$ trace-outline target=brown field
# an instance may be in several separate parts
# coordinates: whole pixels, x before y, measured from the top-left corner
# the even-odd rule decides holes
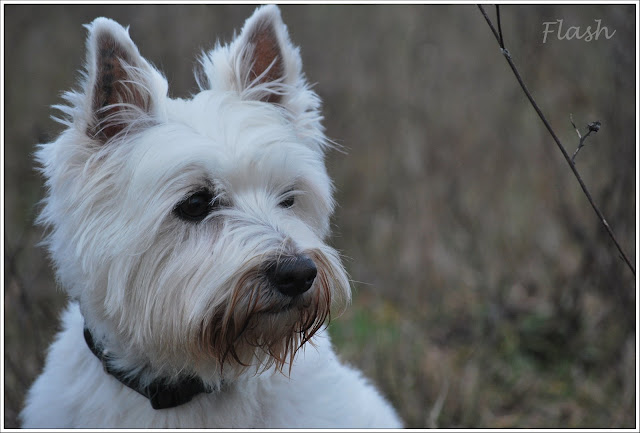
[[[329,327],[341,357],[364,370],[392,401],[409,427],[468,428],[637,428],[636,281],[607,236],[557,148],[525,98],[476,5],[282,6],[293,42],[301,46],[306,74],[324,100],[327,133],[346,150],[331,152],[327,162],[339,200],[331,243],[343,253],[355,292],[352,306],[342,316],[334,318]],[[166,73],[172,96],[186,97],[197,89],[191,72],[200,50],[212,47],[217,37],[228,42],[254,6],[5,5],[4,180],[4,427],[15,427],[26,390],[42,367],[45,351],[58,326],[57,317],[66,300],[56,285],[46,254],[38,245],[43,233],[33,225],[37,202],[43,195],[42,179],[33,167],[34,144],[52,139],[62,128],[49,118],[61,92],[73,87],[84,58],[84,24],[103,14],[131,26],[131,34],[142,54]],[[577,156],[577,167],[630,259],[636,263],[636,77],[635,5],[529,6],[504,5],[501,9],[506,45],[526,82],[570,154],[579,142],[568,118],[571,113],[579,127],[598,119],[603,125]],[[615,35],[594,40],[560,40],[552,33],[543,44],[543,23],[563,19],[564,26],[595,27],[597,19]]]

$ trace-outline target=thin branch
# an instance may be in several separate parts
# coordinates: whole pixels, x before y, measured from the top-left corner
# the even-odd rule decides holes
[[[578,129],[573,120],[572,114],[570,114],[570,121],[575,130],[577,134],[579,139],[582,141],[582,137]]]
[[[575,159],[578,153],[582,148],[588,136],[594,133],[598,132],[601,126],[601,122],[598,121],[592,122],[587,125],[589,131],[583,136],[581,135],[573,120],[571,113],[570,118],[571,123],[575,130],[577,134],[579,139],[579,143],[577,148],[571,158],[571,162],[575,165]]]
[[[613,232],[602,213],[596,205],[590,193],[577,170],[575,165],[544,115],[525,84],[520,74],[512,60],[511,55],[504,46],[504,40],[501,35],[495,28],[491,20],[486,13],[482,5],[477,5],[497,40],[500,45],[501,51],[513,72],[522,89],[541,120],[552,137],[579,183],[590,204],[617,248],[622,258],[635,277],[635,269],[627,256],[618,242]],[[499,14],[499,8],[495,7],[498,15],[498,22],[500,21]],[[599,121],[597,127],[599,130]]]
[[[504,43],[503,32],[502,32],[500,16],[499,9],[499,5],[496,5],[497,21],[498,26],[499,42],[501,49],[504,50],[505,48]]]

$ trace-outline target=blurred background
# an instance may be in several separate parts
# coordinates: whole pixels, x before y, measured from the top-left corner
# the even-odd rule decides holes
[[[326,131],[346,152],[333,151],[326,160],[338,192],[332,244],[343,253],[354,291],[353,305],[341,317],[334,317],[329,329],[342,359],[362,369],[392,402],[409,427],[630,428],[636,427],[636,280],[615,249],[561,155],[519,87],[482,15],[475,5],[298,5],[281,7],[294,44],[299,44],[307,77],[323,99]],[[255,8],[251,5],[24,5],[4,5],[5,62],[4,163],[5,194],[4,261],[4,427],[16,427],[25,392],[42,367],[46,349],[59,326],[57,318],[66,298],[55,282],[45,251],[37,245],[43,233],[32,224],[44,189],[32,159],[35,144],[52,140],[62,129],[50,117],[62,91],[75,87],[84,58],[85,24],[102,15],[131,26],[130,33],[143,55],[167,75],[171,97],[187,97],[197,90],[192,72],[196,56],[219,40],[228,42]],[[583,134],[588,123],[599,119],[602,130],[589,138],[577,158],[577,167],[631,261],[636,263],[636,74],[635,5],[545,5],[500,7],[506,45],[530,89],[570,154],[579,141],[569,119],[570,113]],[[559,40],[570,26],[597,28],[597,19],[612,38]],[[543,44],[544,23],[563,19],[562,31],[555,25]],[[495,18],[495,7],[486,5],[487,12]]]

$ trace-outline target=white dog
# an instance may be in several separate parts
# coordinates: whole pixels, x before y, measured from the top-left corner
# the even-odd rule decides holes
[[[125,29],[110,19],[98,18],[88,28],[86,71],[80,91],[65,93],[68,106],[60,106],[67,128],[55,142],[40,145],[37,156],[48,190],[39,222],[48,228],[47,243],[59,283],[72,299],[63,316],[63,329],[49,350],[44,371],[30,389],[22,415],[23,427],[235,428],[401,427],[401,421],[388,403],[359,372],[339,362],[323,329],[330,312],[342,309],[350,299],[349,283],[337,253],[324,243],[333,209],[332,186],[324,165],[324,152],[330,146],[321,126],[320,101],[305,81],[298,49],[292,45],[276,5],[258,8],[233,43],[217,47],[200,59],[199,93],[189,100],[167,98],[167,80],[142,57]]]

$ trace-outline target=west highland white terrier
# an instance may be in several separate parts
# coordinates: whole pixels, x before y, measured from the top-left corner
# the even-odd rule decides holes
[[[299,50],[293,46],[276,5],[259,7],[231,44],[217,46],[200,58],[199,93],[190,99],[169,99],[167,80],[139,54],[126,29],[110,19],[98,18],[88,26],[87,59],[81,90],[64,94],[68,105],[55,107],[63,112],[66,129],[54,142],[40,145],[35,156],[46,179],[47,193],[38,222],[48,228],[46,241],[58,279],[71,301],[62,318],[63,328],[48,351],[45,368],[30,390],[21,416],[24,427],[232,428],[401,427],[401,421],[386,399],[356,370],[339,362],[324,328],[330,313],[340,311],[350,300],[350,285],[337,252],[325,244],[333,208],[332,185],[324,164],[324,152],[331,146],[321,127],[320,100],[310,88],[302,71]]]

